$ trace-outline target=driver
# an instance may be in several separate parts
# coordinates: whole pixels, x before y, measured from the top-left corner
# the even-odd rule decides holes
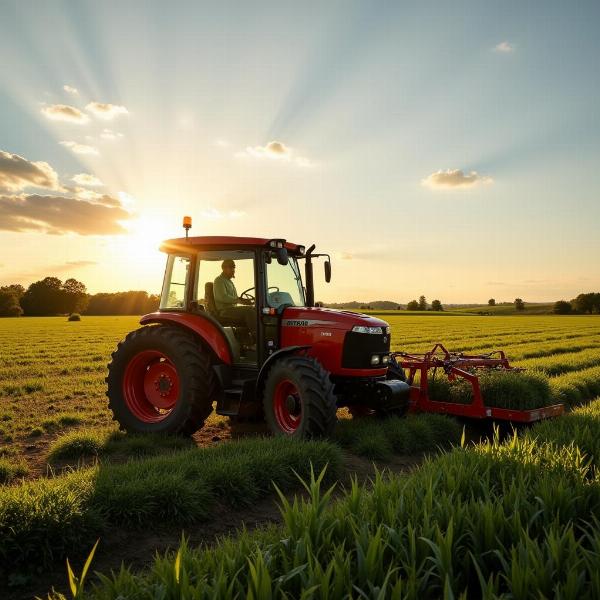
[[[251,305],[253,300],[239,297],[234,284],[232,280],[235,276],[235,262],[231,259],[227,259],[222,262],[222,273],[215,278],[213,285],[215,304],[219,316],[227,319],[228,321],[245,325],[254,336],[256,333],[257,326],[256,319],[256,312],[254,308],[250,306],[238,306],[238,304]]]

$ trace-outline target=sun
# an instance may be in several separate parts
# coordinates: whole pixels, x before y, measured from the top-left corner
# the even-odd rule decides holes
[[[162,264],[164,256],[159,249],[161,242],[166,239],[176,237],[179,232],[175,232],[170,228],[168,224],[156,217],[143,216],[127,222],[127,226],[128,234],[122,236],[116,244],[121,252],[125,253],[132,260],[137,262],[141,266],[149,263],[154,266],[157,262]]]

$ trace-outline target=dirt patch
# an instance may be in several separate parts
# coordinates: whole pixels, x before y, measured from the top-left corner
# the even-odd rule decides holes
[[[249,531],[264,525],[281,523],[281,516],[278,505],[278,498],[273,494],[249,507],[236,510],[222,505],[215,506],[213,519],[209,522],[183,527],[164,527],[158,526],[151,530],[133,530],[115,529],[102,538],[91,569],[103,573],[119,569],[122,563],[130,566],[135,572],[148,567],[156,554],[178,547],[183,533],[191,546],[212,545],[221,537],[233,534],[244,525]],[[395,456],[390,462],[375,462],[344,452],[344,470],[339,479],[335,495],[340,495],[355,475],[361,483],[373,478],[376,469],[399,473],[409,472],[423,462],[424,456]],[[8,600],[24,600],[38,596],[43,598],[52,587],[68,596],[68,584],[65,565],[58,565],[38,577],[34,583],[18,590],[9,591],[2,597]],[[80,572],[85,556],[70,561],[76,573]],[[288,498],[305,495],[305,490],[297,489],[286,494]],[[90,576],[89,582],[96,580],[95,576]]]

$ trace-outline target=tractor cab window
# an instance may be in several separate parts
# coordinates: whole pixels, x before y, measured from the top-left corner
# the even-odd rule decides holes
[[[266,266],[267,282],[267,302],[270,307],[278,308],[283,305],[294,306],[305,306],[305,301],[300,272],[296,260],[291,257],[286,265],[279,264],[274,256],[273,256]]]
[[[195,293],[198,305],[203,307],[206,312],[223,326],[233,352],[235,363],[243,363],[256,364],[257,320],[255,278],[255,253],[251,251],[206,251],[198,253],[197,289]]]
[[[186,300],[190,262],[191,262],[189,257],[170,255],[168,258],[160,306],[161,309],[184,309]]]

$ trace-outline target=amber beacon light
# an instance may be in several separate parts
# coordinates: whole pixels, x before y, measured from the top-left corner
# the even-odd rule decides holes
[[[189,230],[192,226],[192,218],[189,216],[184,216],[183,219],[183,227],[185,230],[186,234],[186,238],[188,238],[188,234]]]

